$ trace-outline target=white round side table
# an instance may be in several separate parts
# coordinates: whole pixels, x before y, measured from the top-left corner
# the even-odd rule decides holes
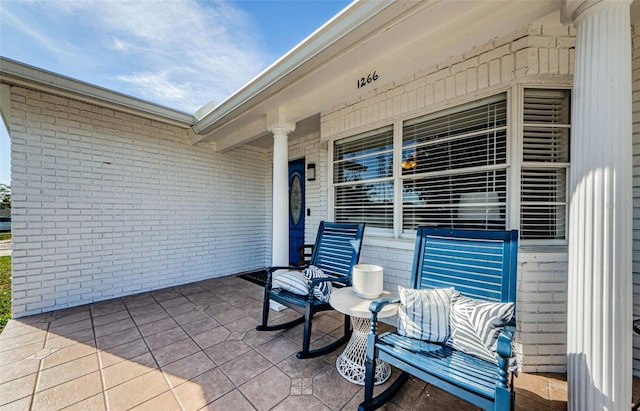
[[[330,298],[330,305],[338,311],[350,316],[353,328],[352,335],[343,353],[339,355],[336,361],[336,367],[338,371],[345,379],[356,384],[364,385],[367,338],[370,328],[370,321],[371,313],[368,308],[372,300],[358,297],[353,291],[351,286],[332,290]],[[377,359],[376,366],[375,385],[381,384],[388,380],[391,374],[391,365]],[[390,317],[397,313],[397,304],[388,304],[378,314],[378,318]],[[378,298],[392,297],[390,293],[385,291]]]

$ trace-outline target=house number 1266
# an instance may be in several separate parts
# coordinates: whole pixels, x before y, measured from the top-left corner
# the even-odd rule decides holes
[[[366,78],[364,77],[360,78],[357,82],[357,87],[358,89],[363,87],[369,84],[378,79],[378,76],[376,71],[372,72],[374,73],[369,73]]]

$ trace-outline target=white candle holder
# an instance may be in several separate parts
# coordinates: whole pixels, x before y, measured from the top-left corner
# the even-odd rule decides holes
[[[383,291],[383,268],[380,266],[369,264],[355,264],[352,270],[352,285],[354,293],[361,298],[370,299],[378,298]]]

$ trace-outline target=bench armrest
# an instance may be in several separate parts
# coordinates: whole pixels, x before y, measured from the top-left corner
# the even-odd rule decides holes
[[[392,297],[387,297],[385,298],[377,299],[372,301],[369,306],[369,310],[371,311],[371,317],[370,322],[371,320],[370,334],[376,337],[377,327],[378,313],[382,310],[384,306],[389,304],[400,303],[400,299]],[[375,339],[372,341],[375,342]]]
[[[505,358],[510,358],[512,355],[512,342],[515,331],[515,326],[511,325],[508,325],[503,328],[498,337],[498,341],[497,350],[498,355]]]
[[[379,313],[385,305],[397,303],[401,302],[399,298],[392,298],[386,297],[388,298],[383,298],[372,301],[369,306],[369,310],[373,313]]]

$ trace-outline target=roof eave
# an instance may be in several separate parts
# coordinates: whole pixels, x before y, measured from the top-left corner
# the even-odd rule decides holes
[[[110,90],[28,65],[0,56],[0,83],[25,87],[58,95],[121,111],[170,124],[183,128],[190,128],[193,124],[195,119],[192,115],[144,100]]]

